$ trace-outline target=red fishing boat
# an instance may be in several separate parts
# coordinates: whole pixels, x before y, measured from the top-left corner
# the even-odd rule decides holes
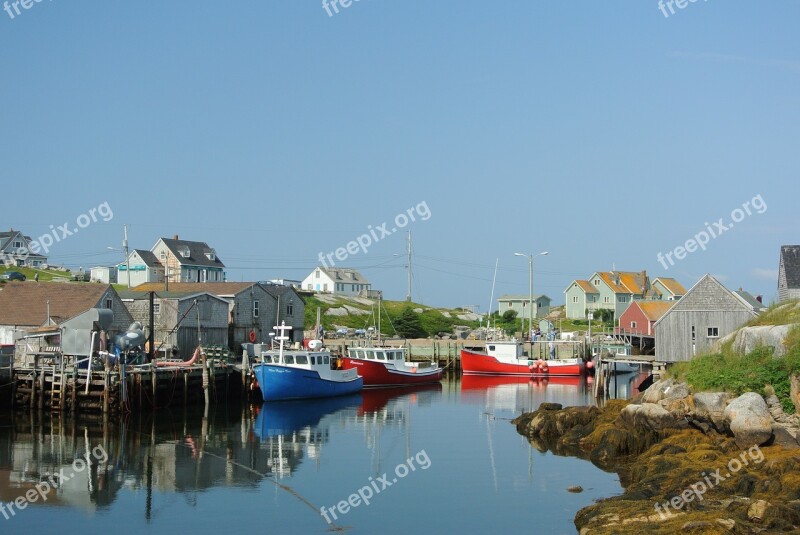
[[[464,375],[509,375],[535,377],[564,376],[582,376],[585,371],[585,362],[580,358],[533,359],[523,354],[523,344],[517,341],[499,341],[497,342],[487,342],[485,350],[465,348],[461,350],[461,364]]]
[[[365,387],[381,387],[415,385],[439,382],[443,375],[443,369],[428,363],[407,362],[404,348],[367,347],[363,348],[349,348],[347,354],[343,359],[343,369],[356,369],[359,376],[363,378]]]

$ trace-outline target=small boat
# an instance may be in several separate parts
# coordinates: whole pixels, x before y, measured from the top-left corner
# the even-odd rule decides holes
[[[461,350],[461,364],[464,375],[512,375],[534,377],[565,376],[579,376],[584,374],[586,365],[581,358],[561,358],[545,360],[541,359],[535,360],[523,355],[523,344],[517,341],[497,341],[487,343],[484,351],[467,348]]]
[[[284,323],[274,328],[281,333],[275,338],[279,343],[278,350],[262,351],[259,362],[253,364],[253,371],[264,401],[279,401],[342,396],[359,392],[363,387],[363,380],[355,370],[337,369],[337,359],[331,356],[328,351],[284,350],[284,342],[289,339],[284,333],[292,328]]]
[[[431,366],[426,363],[416,363],[406,361],[405,348],[371,347],[348,348],[348,354],[344,357],[343,368],[349,370],[355,370],[363,378],[365,387],[380,387],[405,386],[437,383],[442,379],[443,369],[437,366]]]

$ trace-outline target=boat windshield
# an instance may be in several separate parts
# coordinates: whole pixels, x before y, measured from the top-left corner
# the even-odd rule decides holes
[[[316,357],[312,356],[308,358],[310,358],[310,361],[311,365],[316,365]]]
[[[296,364],[304,364],[302,365],[308,364],[308,357],[305,355],[297,355],[296,358]]]
[[[322,358],[324,359],[324,364],[328,365],[329,363],[329,358],[330,357],[326,356]]]
[[[363,359],[365,358],[365,353],[363,350],[359,350],[358,352],[357,350],[357,357]]]
[[[269,355],[262,355],[262,362],[267,363],[272,363],[272,357]]]
[[[386,360],[385,353],[386,352],[380,351],[376,351],[376,355],[378,360]]]
[[[294,355],[284,355],[284,363],[287,364],[294,364],[295,360],[295,359]]]
[[[375,356],[374,351],[366,351],[366,358],[370,360],[374,360],[375,358]]]

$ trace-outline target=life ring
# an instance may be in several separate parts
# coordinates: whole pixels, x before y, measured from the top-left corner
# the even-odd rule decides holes
[[[249,333],[248,338],[251,343],[255,343],[257,339],[256,331],[252,330]]]

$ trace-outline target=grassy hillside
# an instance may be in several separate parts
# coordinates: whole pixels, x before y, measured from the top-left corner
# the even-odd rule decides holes
[[[305,304],[305,325],[310,329],[316,322],[317,307],[321,309],[321,322],[326,332],[332,332],[338,327],[346,327],[356,329],[366,329],[371,326],[377,327],[378,316],[377,301],[328,295],[315,296],[304,296]],[[464,325],[476,329],[480,322],[460,319],[456,316],[468,313],[459,309],[433,308],[424,305],[402,301],[382,301],[381,320],[381,331],[383,335],[391,336],[395,334],[392,324],[394,324],[406,308],[423,309],[418,315],[422,327],[429,337],[441,332],[451,333],[454,325]],[[341,309],[346,307],[351,311],[346,315],[337,316],[325,314],[329,309]]]
[[[772,348],[768,347],[757,348],[746,356],[733,352],[733,340],[723,344],[718,352],[699,356],[690,361],[676,364],[669,368],[669,374],[680,380],[684,380],[699,391],[724,391],[738,395],[748,391],[754,391],[765,395],[765,387],[770,386],[781,401],[785,411],[790,414],[796,412],[790,397],[790,375],[800,374],[800,302],[792,302],[779,306],[774,306],[757,318],[748,323],[747,326],[782,325],[795,325],[790,330],[784,342],[786,353],[783,357],[772,357]]]
[[[69,272],[53,270],[40,270],[22,267],[8,267],[0,266],[0,275],[8,271],[14,271],[19,272],[26,276],[28,280],[34,280],[35,273],[39,273],[39,281],[50,281],[54,279],[62,279],[69,280],[73,274]]]

